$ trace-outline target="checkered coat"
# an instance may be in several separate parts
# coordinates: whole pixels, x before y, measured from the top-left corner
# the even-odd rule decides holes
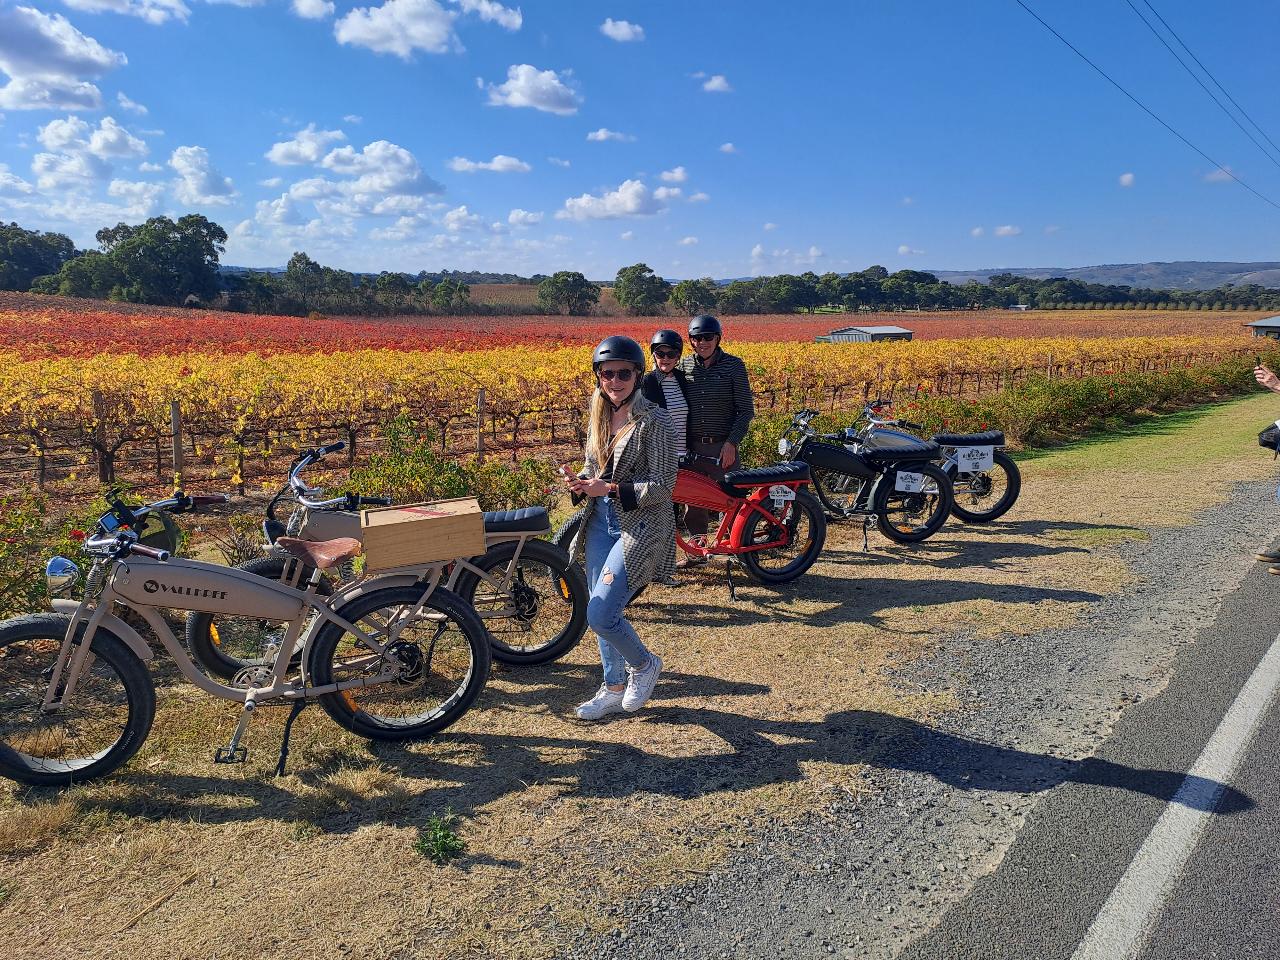
[[[619,485],[618,503],[622,534],[624,564],[629,588],[634,592],[656,579],[670,577],[675,571],[674,519],[672,497],[678,464],[673,426],[667,411],[637,392],[629,416],[636,425],[615,451],[612,481]],[[600,498],[588,498],[579,531],[570,549],[575,561],[580,558],[585,546],[585,529]],[[600,468],[588,449],[580,476],[587,478],[599,476]]]

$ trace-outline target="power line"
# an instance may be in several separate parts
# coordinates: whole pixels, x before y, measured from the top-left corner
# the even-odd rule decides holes
[[[1183,68],[1211,98],[1215,103],[1273,164],[1280,168],[1280,162],[1237,118],[1218,97],[1191,68],[1131,0],[1124,0],[1128,5],[1166,49],[1170,52]]]
[[[1280,148],[1254,120],[1195,55],[1181,38],[1156,10],[1148,0],[1142,0],[1145,4],[1168,31],[1200,68],[1236,108],[1263,137],[1274,148],[1280,153]]]
[[[1224,165],[1216,161],[1154,112],[1104,71],[1037,14],[1021,0],[1014,1],[1100,75],[1148,115],[1216,168],[1220,169],[1236,182],[1275,209],[1280,210],[1280,205],[1248,184]]]

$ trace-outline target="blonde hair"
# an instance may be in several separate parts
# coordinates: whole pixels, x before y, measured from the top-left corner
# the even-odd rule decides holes
[[[588,434],[586,447],[588,452],[597,465],[597,478],[605,471],[616,447],[629,433],[634,427],[634,422],[630,422],[625,426],[610,440],[612,409],[601,390],[597,387],[592,396],[589,412]],[[627,403],[631,405],[640,391],[638,384]]]

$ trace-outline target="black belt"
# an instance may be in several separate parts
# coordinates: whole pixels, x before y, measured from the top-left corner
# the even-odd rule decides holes
[[[723,443],[727,441],[727,436],[713,436],[708,435],[704,436],[694,436],[691,441],[706,444],[710,444]]]

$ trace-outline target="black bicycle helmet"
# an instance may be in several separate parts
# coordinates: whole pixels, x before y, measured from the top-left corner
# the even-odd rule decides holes
[[[657,331],[650,340],[650,350],[661,346],[671,348],[679,352],[683,352],[683,339],[677,331],[669,329],[663,329]]]
[[[722,335],[721,325],[716,317],[704,314],[693,317],[690,321],[688,331],[690,337],[697,335],[707,334]]]
[[[639,343],[629,337],[618,335],[614,335],[606,338],[598,345],[593,353],[592,362],[593,371],[598,370],[602,363],[609,361],[622,361],[632,363],[643,372],[647,362],[644,350]]]

